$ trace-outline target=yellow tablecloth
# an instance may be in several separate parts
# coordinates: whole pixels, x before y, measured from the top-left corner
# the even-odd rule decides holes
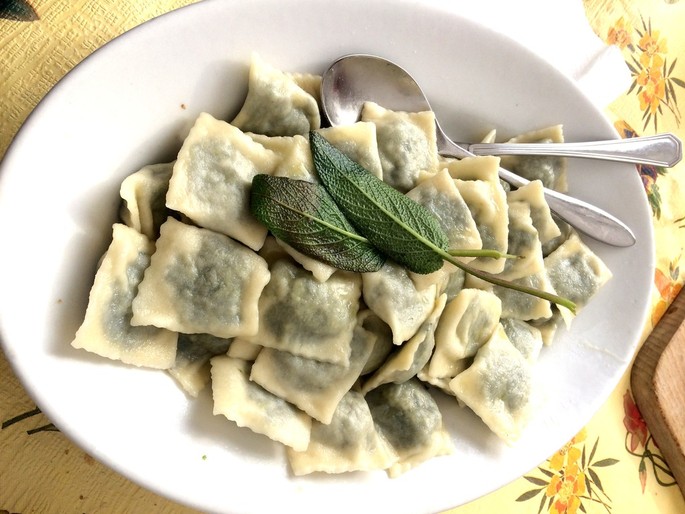
[[[450,514],[491,512],[518,513],[634,513],[685,514],[685,501],[633,401],[627,372],[608,401],[585,428],[548,460],[507,486],[470,504],[450,510]],[[26,394],[0,352],[0,514],[13,513],[129,512],[184,513],[192,511],[142,489],[94,460],[57,431]],[[0,158],[34,106],[63,75],[94,50],[124,31],[165,12],[187,4],[193,0],[27,0],[0,1]],[[589,24],[601,39],[620,47],[634,78],[633,86],[610,105],[606,111],[624,137],[670,131],[685,139],[680,103],[685,95],[685,31],[685,3],[678,0],[583,0]],[[651,315],[644,332],[645,338],[682,286],[685,238],[684,163],[672,169],[637,166],[653,211],[657,253]]]

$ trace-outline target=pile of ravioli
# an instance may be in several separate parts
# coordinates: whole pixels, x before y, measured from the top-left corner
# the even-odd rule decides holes
[[[501,164],[531,180],[529,185],[512,191],[498,179],[499,157],[445,159],[437,155],[434,114],[395,112],[370,102],[364,106],[361,121],[345,127],[322,127],[318,96],[320,76],[286,73],[253,56],[250,66],[248,94],[240,112],[230,123],[203,113],[197,118],[173,163],[152,164],[128,176],[121,185],[121,220],[113,225],[112,242],[99,264],[84,320],[71,345],[127,364],[166,370],[192,398],[210,386],[216,414],[283,444],[294,475],[385,469],[392,478],[454,448],[433,395],[446,394],[478,415],[488,428],[510,444],[525,428],[532,407],[534,364],[542,348],[571,323],[573,314],[545,300],[484,282],[449,264],[429,275],[416,275],[389,260],[378,272],[360,274],[338,270],[298,252],[273,236],[249,212],[251,178],[260,173],[317,182],[307,135],[315,129],[343,153],[432,212],[445,230],[453,249],[494,249],[521,257],[517,259],[461,258],[469,265],[514,282],[558,294],[583,307],[612,274],[570,227],[553,218],[543,196],[543,185],[563,191],[566,186],[564,161],[557,158],[509,158]],[[516,141],[562,141],[561,127],[554,126],[521,135]]]

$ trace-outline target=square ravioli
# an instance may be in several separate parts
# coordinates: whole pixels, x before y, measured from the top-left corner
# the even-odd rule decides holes
[[[434,307],[435,300],[437,296],[437,284],[432,284],[419,291],[406,268],[391,261],[387,261],[379,271],[362,274],[363,292],[363,299],[367,306],[381,319],[390,326],[393,334],[393,342],[398,345],[410,339],[429,316]]]
[[[359,275],[343,272],[337,272],[324,282],[320,282],[309,272],[288,259],[281,259],[272,264],[271,278],[259,300],[260,319],[258,333],[249,339],[262,346],[284,351],[303,357],[337,364],[348,365],[351,351],[351,343],[360,305],[361,283]]]
[[[430,111],[414,113],[388,110],[372,102],[366,102],[362,109],[362,121],[375,123],[377,141],[384,181],[402,192],[406,192],[415,187],[422,175],[436,173],[438,165],[438,158],[436,136],[435,115]]]
[[[291,404],[267,391],[257,384],[249,380],[251,362],[222,355],[211,359],[211,378],[214,406],[213,411],[214,415],[222,415],[242,427],[247,427],[256,433],[263,434],[273,440],[303,452],[309,445],[312,422],[311,418]]]
[[[468,206],[462,197],[447,169],[444,169],[422,181],[414,188],[407,193],[408,197],[427,208],[431,213],[435,215],[448,238],[449,248],[458,250],[481,249],[483,245],[480,234]],[[460,261],[467,262],[473,259],[461,257]]]
[[[318,78],[291,75],[273,67],[261,58],[258,54],[254,53],[250,64],[248,90],[247,96],[240,111],[231,123],[247,132],[253,132],[269,136],[284,136],[303,135],[320,127],[321,120],[317,100],[304,89],[300,85],[308,88],[317,82]]]
[[[170,368],[175,362],[177,347],[177,334],[160,328],[148,326],[131,326],[132,304],[145,270],[149,264],[154,245],[147,237],[122,224],[114,224],[113,229],[113,239],[99,266],[91,291],[84,321],[78,330],[72,343],[73,348],[81,348],[104,357],[139,366],[163,369]]]
[[[310,443],[306,451],[300,452],[287,448],[287,455],[294,474],[298,476],[316,472],[336,473],[385,469],[395,463],[398,457],[386,441],[377,432],[366,400],[360,392],[348,391],[338,405],[331,423],[323,424],[314,420],[312,424]]]
[[[450,176],[455,180],[455,184],[461,196],[468,206],[482,241],[482,248],[506,252],[508,245],[508,205],[506,199],[506,193],[498,176],[499,158],[491,156],[478,156],[465,158],[461,160],[448,160],[445,164]],[[478,269],[492,273],[501,273],[506,263],[504,259],[478,258],[469,263]]]
[[[167,207],[182,213],[202,227],[226,234],[255,250],[262,246],[268,230],[251,215],[249,207],[249,193],[253,177],[258,174],[272,174],[281,159],[277,154],[261,145],[239,129],[206,113],[201,113],[184,141],[175,163],[166,198]]]
[[[458,374],[449,384],[458,399],[462,401],[476,413],[495,434],[509,444],[518,439],[530,416],[533,379],[531,365],[509,340],[503,327],[499,325],[489,340],[478,351],[472,365],[464,371]]]
[[[397,477],[431,458],[452,453],[454,446],[443,423],[442,415],[434,398],[418,379],[413,378],[405,382],[384,384],[368,393],[365,397],[377,430],[396,452],[398,459],[387,471],[391,478]]]
[[[250,249],[226,236],[209,230],[188,225],[170,218],[161,227],[157,247],[134,300],[132,325],[152,325],[187,334],[205,333],[224,338],[252,335],[256,333],[258,325],[258,299],[270,277],[266,261]]]
[[[373,349],[375,335],[358,325],[355,329],[351,345],[351,352],[348,365],[343,365],[318,361],[271,348],[266,348],[261,351],[255,361],[249,378],[274,394],[292,403],[318,421],[329,425],[338,404],[346,392],[350,390],[359,377]]]

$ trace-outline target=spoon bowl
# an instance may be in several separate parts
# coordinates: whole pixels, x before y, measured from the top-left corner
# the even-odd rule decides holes
[[[359,120],[364,103],[371,101],[391,110],[411,112],[432,111],[429,101],[418,84],[409,73],[395,63],[381,57],[367,54],[353,54],[339,58],[323,74],[321,86],[321,100],[324,114],[332,126],[350,124]],[[636,240],[632,230],[616,217],[588,203],[550,189],[545,188],[545,196],[550,208],[557,216],[588,236],[611,245],[621,247],[632,246]],[[436,130],[437,148],[440,155],[458,158],[473,157],[475,154],[456,144],[446,135],[436,118]],[[523,187],[528,180],[500,167],[498,176],[515,187]]]

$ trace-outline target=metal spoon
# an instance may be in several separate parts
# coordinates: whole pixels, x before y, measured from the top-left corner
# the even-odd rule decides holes
[[[334,62],[324,74],[321,86],[321,97],[323,110],[331,125],[345,125],[358,121],[365,101],[372,101],[389,109],[414,112],[431,110],[430,104],[416,81],[401,67],[381,57],[361,54],[356,54],[343,57]],[[636,240],[632,231],[621,221],[612,215],[592,205],[550,189],[545,189],[545,197],[551,210],[565,221],[590,237],[614,246],[624,247],[633,245]],[[445,134],[436,120],[438,150],[441,155],[459,158],[470,157],[475,155],[454,143]],[[500,167],[498,176],[515,187],[521,187],[530,181]]]

